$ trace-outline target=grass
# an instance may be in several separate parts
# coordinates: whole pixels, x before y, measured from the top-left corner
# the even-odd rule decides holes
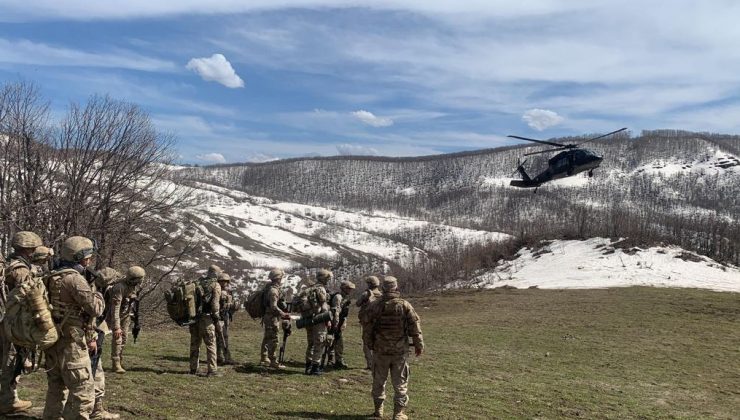
[[[625,288],[600,290],[508,290],[456,292],[421,296],[411,300],[421,318],[428,352],[411,363],[409,416],[420,419],[547,418],[738,418],[740,410],[740,295],[683,289]],[[356,369],[329,372],[320,377],[302,376],[306,333],[296,329],[288,345],[289,368],[276,374],[255,366],[261,335],[259,323],[238,312],[231,340],[233,356],[243,365],[223,368],[224,377],[208,378],[188,376],[188,329],[143,330],[138,343],[126,349],[126,375],[107,374],[109,408],[129,418],[189,419],[193,418],[316,419],[364,418],[372,411],[371,378],[365,369],[354,308],[346,335],[348,363]],[[42,406],[46,387],[44,374],[38,372],[22,379],[20,395]],[[392,401],[392,387],[388,384],[388,401]],[[106,356],[104,367],[111,366]]]

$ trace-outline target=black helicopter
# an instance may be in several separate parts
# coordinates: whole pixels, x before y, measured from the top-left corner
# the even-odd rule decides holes
[[[526,161],[518,163],[517,171],[519,172],[522,178],[521,180],[511,180],[510,185],[515,187],[528,188],[536,188],[549,181],[574,175],[587,170],[589,177],[593,176],[593,170],[599,166],[604,158],[589,150],[578,147],[582,144],[613,135],[622,131],[627,130],[627,127],[577,143],[568,144],[564,144],[510,135],[508,137],[554,146],[555,148],[524,154],[527,156],[536,154],[561,151],[548,160],[548,168],[544,171],[532,178],[527,174],[523,166]]]

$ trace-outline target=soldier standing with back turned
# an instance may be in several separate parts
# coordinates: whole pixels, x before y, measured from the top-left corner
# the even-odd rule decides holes
[[[394,389],[394,415],[393,420],[407,420],[405,410],[408,404],[407,388],[410,373],[408,364],[409,350],[409,337],[411,337],[417,358],[423,353],[424,347],[419,318],[410,303],[401,298],[398,290],[397,279],[391,276],[386,276],[383,281],[383,293],[381,298],[372,303],[368,309],[368,327],[364,331],[364,338],[373,352],[373,380],[372,395],[374,402],[375,410],[373,414],[374,418],[382,418],[385,395],[385,386],[389,371]]]
[[[262,319],[262,323],[264,327],[264,334],[261,346],[261,356],[260,365],[267,366],[277,369],[285,367],[280,365],[276,355],[276,351],[278,346],[278,334],[281,320],[290,320],[290,314],[284,311],[285,306],[284,301],[284,294],[281,288],[282,280],[284,276],[284,272],[279,268],[275,268],[270,271],[268,277],[271,282],[266,287],[263,293],[264,302],[266,310]]]
[[[211,265],[208,269],[207,275],[199,280],[199,286],[203,289],[205,300],[200,308],[194,324],[189,325],[190,338],[190,373],[196,375],[199,363],[199,353],[201,341],[205,343],[207,354],[207,363],[208,367],[207,376],[219,376],[217,369],[216,326],[219,320],[221,289],[217,281],[218,275],[223,271],[216,265]]]
[[[350,281],[343,281],[340,285],[340,292],[332,295],[329,303],[332,314],[331,319],[331,328],[328,333],[327,337],[328,355],[329,360],[334,360],[334,369],[347,369],[348,365],[344,361],[344,346],[343,331],[346,327],[346,319],[348,315],[351,302],[349,298],[356,285]]]
[[[16,347],[6,335],[4,326],[0,321],[0,340],[2,344],[2,371],[0,375],[0,414],[12,414],[25,411],[33,405],[30,401],[20,400],[17,395],[17,364],[22,363],[25,358],[25,349]],[[13,237],[11,242],[13,249],[13,253],[10,257],[5,273],[3,296],[7,297],[10,291],[33,278],[33,269],[30,261],[36,248],[42,246],[42,239],[32,231],[19,231]]]
[[[306,328],[307,337],[306,364],[305,374],[310,375],[321,375],[320,362],[326,341],[327,325],[324,323],[314,325],[308,325]],[[326,286],[332,277],[332,273],[328,270],[324,269],[319,269],[316,274],[316,284],[307,291],[309,309],[303,311],[302,318],[311,318],[329,310],[327,303],[328,297]]]
[[[232,358],[229,343],[229,330],[233,315],[236,310],[236,306],[234,302],[233,297],[229,288],[231,278],[229,274],[223,272],[218,275],[218,280],[221,290],[221,296],[219,304],[220,310],[220,319],[219,324],[221,333],[217,333],[216,339],[217,343],[217,363],[220,365],[232,365],[236,363]]]
[[[381,291],[379,289],[380,282],[376,276],[369,276],[364,279],[368,287],[357,300],[356,304],[359,308],[358,314],[358,318],[362,328],[362,331],[370,327],[366,322],[367,314],[367,309],[370,303],[371,303],[381,296]],[[367,344],[363,336],[363,350],[366,362],[366,370],[372,370],[372,351]]]
[[[128,332],[131,320],[134,302],[137,298],[137,288],[143,281],[146,275],[145,270],[139,266],[133,266],[128,269],[125,279],[111,286],[106,294],[108,302],[107,324],[113,333],[113,338],[111,348],[111,358],[113,371],[118,374],[122,374],[126,372],[122,365],[123,363],[123,351],[127,342]]]

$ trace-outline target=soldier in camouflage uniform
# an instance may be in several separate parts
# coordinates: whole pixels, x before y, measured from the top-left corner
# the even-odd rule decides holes
[[[320,362],[325,346],[327,331],[327,324],[310,325],[306,327],[308,345],[306,352],[306,368],[305,373],[311,375],[321,375]],[[328,311],[328,296],[326,286],[333,276],[329,270],[321,269],[316,272],[316,284],[307,291],[309,308],[302,313],[302,317],[309,318]]]
[[[107,303],[107,317],[106,321],[113,334],[113,339],[111,345],[111,358],[113,371],[118,374],[122,374],[126,372],[123,366],[123,352],[127,342],[128,332],[131,322],[132,313],[134,304],[137,297],[137,289],[143,281],[146,276],[145,270],[139,266],[132,266],[127,271],[126,277],[121,281],[114,284],[105,292]]]
[[[44,246],[40,246],[35,249],[31,259],[33,275],[36,277],[42,277],[49,273],[49,262],[53,254],[53,250]]]
[[[327,338],[328,364],[334,359],[334,368],[339,369],[347,369],[348,367],[344,361],[343,355],[344,353],[344,341],[342,332],[338,334],[338,329],[345,330],[347,323],[346,317],[341,321],[341,312],[346,309],[348,315],[350,301],[348,299],[355,288],[355,284],[350,281],[343,281],[340,285],[340,292],[332,294],[329,303],[331,314],[331,327],[328,332]],[[340,320],[342,325],[340,326]]]
[[[61,267],[49,275],[47,287],[53,320],[60,332],[59,340],[51,347],[45,351],[48,387],[45,406],[43,415],[45,419],[72,418],[88,419],[94,407],[95,402],[94,381],[92,376],[90,354],[94,354],[97,350],[95,330],[86,329],[90,324],[91,320],[102,315],[104,308],[104,300],[102,294],[92,291],[83,274],[86,266],[91,265],[94,249],[91,239],[78,236],[67,238],[61,247]],[[65,404],[65,391],[67,395]]]
[[[367,309],[370,303],[374,301],[382,295],[381,291],[379,289],[380,282],[376,276],[369,276],[364,279],[368,287],[357,300],[356,304],[359,308],[358,317],[360,323],[363,331],[369,327],[366,322]],[[371,370],[372,368],[372,351],[363,338],[363,350],[366,362],[366,369]]]
[[[208,364],[207,376],[220,376],[217,371],[216,326],[219,320],[221,289],[217,281],[218,276],[222,271],[217,265],[210,265],[206,276],[199,279],[199,286],[203,289],[206,299],[202,304],[194,324],[189,325],[190,338],[190,373],[196,375],[199,363],[199,354],[201,342],[205,342],[207,354],[207,366]]]
[[[18,399],[16,387],[18,378],[16,367],[18,363],[23,363],[26,357],[25,349],[17,348],[5,334],[4,324],[0,323],[0,339],[2,346],[2,371],[0,375],[0,414],[11,414],[25,411],[32,406],[32,402]],[[36,248],[43,245],[41,238],[33,232],[27,231],[20,231],[13,236],[12,241],[13,253],[10,257],[5,272],[3,298],[6,298],[9,292],[34,277],[32,266],[30,261]]]
[[[290,320],[290,314],[284,311],[286,307],[284,297],[284,293],[281,287],[282,280],[284,276],[284,272],[279,268],[275,268],[270,271],[268,277],[271,284],[266,285],[263,294],[265,309],[265,314],[262,319],[262,324],[264,328],[264,334],[261,346],[261,356],[260,365],[278,369],[286,367],[278,363],[276,352],[278,345],[278,336],[281,320]]]
[[[221,333],[218,333],[216,337],[217,345],[217,363],[220,365],[232,365],[236,363],[232,358],[229,343],[229,329],[234,313],[237,308],[229,288],[231,277],[226,273],[221,272],[218,276],[218,282],[221,288],[221,298],[219,303],[220,309],[220,319],[219,324]]]
[[[365,341],[373,351],[373,380],[372,395],[375,407],[374,417],[382,419],[383,407],[385,396],[385,384],[390,370],[392,383],[395,391],[394,400],[394,420],[404,420],[408,418],[404,412],[408,403],[407,389],[410,373],[408,364],[409,350],[409,337],[411,337],[417,358],[423,353],[424,347],[419,318],[410,303],[400,298],[396,278],[387,275],[383,281],[383,293],[380,299],[373,302],[368,309],[368,327],[363,332]]]

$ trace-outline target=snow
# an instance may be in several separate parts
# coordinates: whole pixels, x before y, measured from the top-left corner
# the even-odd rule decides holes
[[[596,288],[644,286],[706,289],[729,292],[740,292],[740,268],[732,266],[724,266],[708,258],[689,253],[678,247],[653,247],[646,249],[632,249],[628,252],[614,247],[616,243],[604,238],[595,238],[583,241],[556,240],[537,252],[527,248],[522,249],[515,260],[504,262],[494,270],[478,276],[468,283],[457,282],[450,287],[494,288],[506,285],[521,288],[536,287],[546,289]],[[682,255],[691,255],[696,262],[677,257]]]

